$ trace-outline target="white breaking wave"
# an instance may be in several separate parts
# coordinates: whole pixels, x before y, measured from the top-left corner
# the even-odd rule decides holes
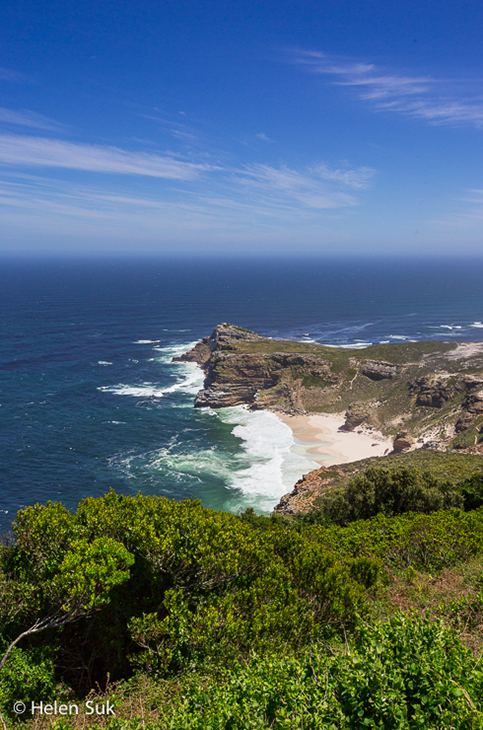
[[[161,363],[172,366],[175,380],[171,385],[163,386],[150,382],[134,385],[121,383],[110,386],[100,386],[98,390],[115,394],[143,398],[161,398],[169,393],[180,392],[195,396],[203,385],[204,373],[196,363],[190,362],[172,363],[172,358],[182,354],[194,346],[197,342],[163,347],[153,348],[164,355],[154,358]],[[131,362],[139,362],[135,360]]]
[[[194,363],[180,363],[178,366],[181,377],[171,385],[167,386],[163,386],[149,382],[133,385],[121,383],[110,386],[100,386],[98,390],[115,394],[146,398],[148,397],[157,398],[163,398],[167,393],[182,392],[192,395],[196,395],[203,385],[204,375],[200,368]]]
[[[200,478],[201,477],[213,476],[226,483],[229,479],[234,465],[227,455],[213,447],[205,449],[199,449],[195,451],[186,453],[176,451],[176,445],[173,447],[162,449],[158,451],[150,463],[150,468],[166,468],[175,473],[180,474],[186,474]]]
[[[145,340],[141,339],[139,340],[134,342],[133,344],[156,344],[160,342],[160,340]]]
[[[242,406],[221,409],[217,412],[220,419],[225,423],[235,425],[231,433],[241,440],[242,452],[238,469],[232,470],[227,477],[228,485],[250,498],[249,502],[266,511],[270,510],[283,494],[292,489],[296,481],[304,474],[318,467],[317,463],[296,452],[296,445],[291,429],[274,414],[268,411],[250,411]]]
[[[171,364],[173,357],[180,356],[194,347],[199,341],[191,341],[193,342],[179,344],[175,345],[170,345],[162,347],[154,347],[153,350],[162,354],[157,357],[157,360],[164,363]]]
[[[99,365],[108,366],[112,365],[113,363],[109,361],[98,361],[98,363]]]
[[[138,468],[146,469],[151,475],[168,473],[178,481],[188,476],[197,481],[204,481],[211,477],[223,481],[227,490],[227,501],[224,508],[234,510],[250,506],[266,512],[270,511],[284,494],[291,490],[298,479],[304,474],[318,467],[293,436],[291,429],[270,411],[251,411],[243,405],[216,410],[205,408],[197,412],[197,418],[208,419],[215,418],[232,427],[231,432],[240,442],[234,453],[218,444],[205,448],[190,447],[189,441],[174,438],[168,447],[124,459],[120,465],[132,477]],[[100,387],[101,391],[139,398],[163,398],[166,394],[178,392],[188,395],[186,406],[193,407],[193,398],[203,386],[204,374],[198,364],[189,362],[172,363],[172,358],[189,350],[195,343],[184,344],[153,348],[159,355],[155,358],[162,366],[162,371],[172,373],[174,382],[168,386],[150,382],[131,384],[122,383]],[[177,403],[178,408],[184,403]]]
[[[121,383],[113,386],[102,386],[98,387],[98,390],[119,395],[125,395],[137,397],[151,397],[160,398],[164,396],[165,389],[154,384],[146,382],[140,385],[130,385]]]
[[[483,328],[483,323],[479,322],[481,321],[477,321],[470,325],[469,325],[470,327],[477,328]]]
[[[176,368],[176,373],[177,377],[181,376],[180,380],[172,385],[165,388],[163,392],[167,393],[179,391],[192,395],[195,395],[202,389],[204,380],[204,373],[196,363],[188,362],[186,363],[177,363],[173,364]]]
[[[147,474],[165,476],[167,472],[170,478],[181,483],[188,477],[198,482],[205,482],[211,478],[221,481],[226,486],[226,500],[223,508],[235,511],[251,506],[265,512],[270,512],[283,494],[292,490],[295,483],[304,474],[318,467],[306,454],[303,445],[296,442],[290,428],[277,418],[276,414],[266,411],[249,411],[244,405],[216,410],[206,408],[197,412],[197,418],[215,419],[233,427],[231,433],[240,440],[240,448],[234,452],[228,451],[219,444],[203,448],[190,447],[188,440],[173,438],[169,446],[147,453],[124,457],[119,464],[128,476],[134,476],[137,468],[141,467]]]

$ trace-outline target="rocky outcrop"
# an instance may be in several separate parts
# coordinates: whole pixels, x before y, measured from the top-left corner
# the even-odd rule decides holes
[[[400,431],[396,436],[393,442],[393,449],[395,453],[401,453],[410,450],[414,445],[414,440],[407,431]]]
[[[446,451],[446,447],[444,443],[436,439],[432,439],[425,442],[421,447],[422,450],[442,451]]]
[[[355,462],[316,469],[299,480],[292,491],[282,497],[274,509],[274,514],[291,515],[303,514],[318,508],[319,502],[327,491],[334,488],[344,487],[351,478],[364,471],[371,466],[382,465],[387,468],[402,466],[414,467],[420,470],[430,471],[439,479],[442,473],[453,482],[458,482],[466,475],[476,472],[483,474],[483,462],[480,451],[475,447],[469,450],[464,454],[460,452],[444,453],[436,453],[444,451],[433,441],[433,446],[401,453],[393,453],[384,457],[373,457]]]
[[[282,497],[274,509],[274,513],[285,514],[297,514],[309,511],[314,508],[314,500],[329,489],[338,486],[346,480],[348,474],[354,475],[359,469],[353,469],[347,465],[339,465],[341,466],[321,467],[310,472],[302,477],[296,484],[293,490]],[[369,460],[364,460],[364,463]]]
[[[225,350],[234,350],[238,344],[242,343],[263,342],[268,339],[251,331],[228,323],[223,323],[216,326],[207,341],[211,352],[215,352]]]
[[[474,421],[474,416],[469,413],[463,413],[458,419],[455,424],[455,433],[459,434],[471,427]]]
[[[229,351],[235,349],[238,344],[243,343],[264,342],[267,338],[240,327],[227,323],[222,323],[215,327],[210,337],[205,337],[189,351],[180,356],[173,358],[173,362],[195,362],[203,368],[209,360],[212,353],[227,350]]]
[[[358,363],[354,363],[361,374],[375,381],[378,381],[384,379],[391,379],[399,375],[404,369],[402,366],[382,361],[372,360],[364,360]]]
[[[269,356],[261,354],[241,354],[237,355],[222,351],[213,353],[205,369],[206,377],[203,390],[196,396],[194,407],[210,406],[214,408],[246,404],[253,404],[259,391],[275,386],[280,379],[281,365],[272,363]]]
[[[474,392],[469,392],[462,406],[467,410],[469,414],[473,414],[478,415],[483,414],[483,390],[478,391]]]
[[[354,404],[350,404],[345,414],[345,422],[340,430],[347,431],[352,431],[356,428],[364,423],[369,417],[370,411],[367,405],[359,403]]]
[[[454,396],[455,391],[454,387],[448,384],[449,373],[429,375],[418,378],[408,384],[410,392],[416,395],[416,405],[436,408],[440,408]]]
[[[209,338],[205,337],[202,341],[196,344],[194,348],[180,356],[174,357],[172,361],[175,362],[196,362],[200,367],[204,367],[210,358],[211,352],[210,348],[208,344]]]

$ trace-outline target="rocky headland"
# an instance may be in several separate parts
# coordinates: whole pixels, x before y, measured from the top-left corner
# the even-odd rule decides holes
[[[225,323],[216,326],[210,337],[206,337],[191,350],[175,360],[197,362],[205,372],[204,388],[196,397],[194,406],[217,408],[245,404],[252,409],[268,409],[291,415],[345,413],[342,430],[350,431],[362,427],[379,431],[393,440],[393,455],[410,452],[417,449],[483,455],[483,343],[462,343],[430,341],[375,345],[363,349],[337,348],[312,343],[274,340],[234,325]],[[325,488],[325,473],[330,470],[330,483],[336,467],[322,468],[308,475],[296,486],[291,500],[284,497],[277,509],[290,512],[297,502],[297,495],[316,491]]]

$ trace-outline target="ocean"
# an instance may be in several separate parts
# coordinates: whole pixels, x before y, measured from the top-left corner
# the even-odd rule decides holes
[[[197,498],[208,508],[238,511],[250,506],[267,514],[303,473],[317,467],[289,429],[270,412],[251,412],[242,407],[215,410],[193,408],[193,400],[203,381],[202,371],[193,363],[172,364],[172,357],[185,351],[222,321],[232,322],[266,336],[361,348],[373,343],[431,339],[467,341],[483,340],[483,260],[399,260],[224,258],[12,259],[0,260],[0,301],[2,328],[0,360],[0,529],[7,529],[19,508],[38,502],[61,501],[72,510],[83,497],[104,495],[111,487],[124,494],[157,494],[176,499]]]

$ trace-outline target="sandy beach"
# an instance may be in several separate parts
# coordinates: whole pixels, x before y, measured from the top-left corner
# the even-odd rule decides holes
[[[339,429],[345,422],[344,414],[319,414],[303,416],[293,416],[277,413],[278,417],[291,428],[295,438],[306,445],[306,452],[312,460],[323,466],[328,466],[355,461],[373,456],[382,456],[392,450],[392,440],[386,437],[380,432],[359,427],[352,432],[339,431]]]

